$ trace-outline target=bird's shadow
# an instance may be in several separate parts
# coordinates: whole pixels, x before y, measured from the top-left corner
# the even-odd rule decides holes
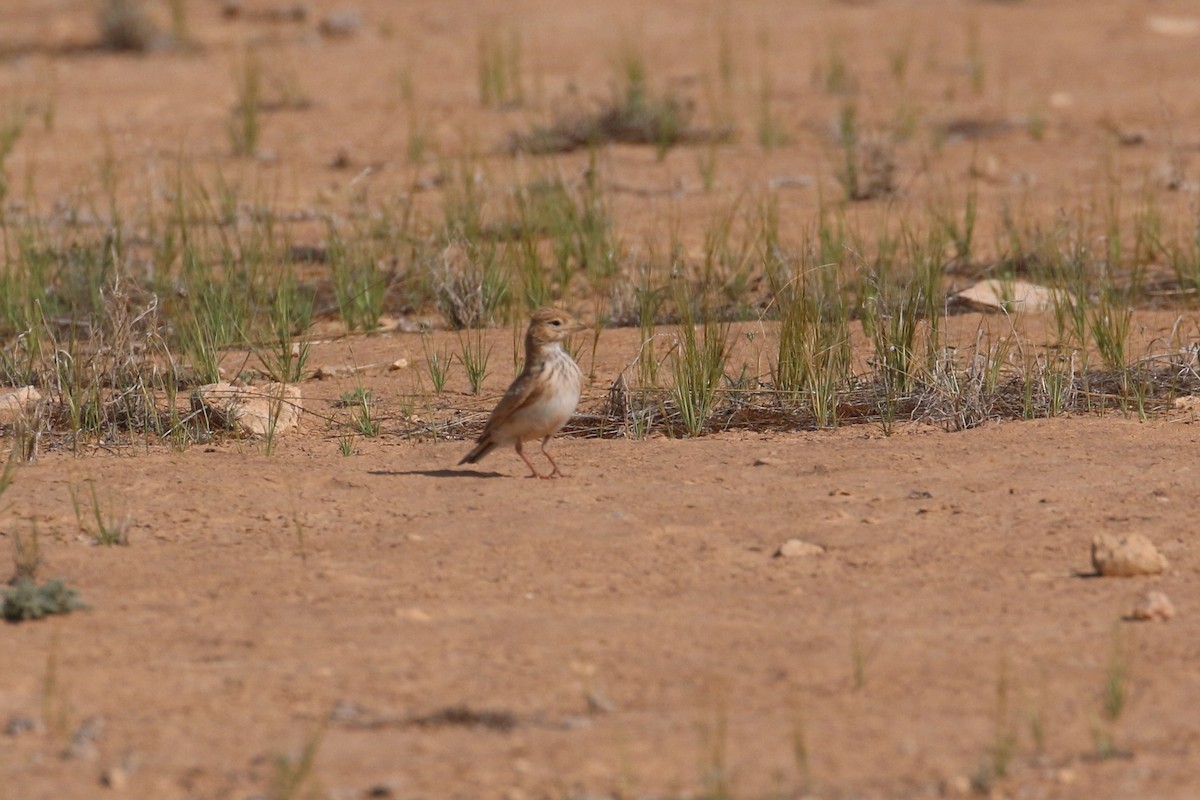
[[[443,469],[415,470],[400,471],[396,470],[371,470],[368,474],[380,476],[420,476],[440,478],[497,478],[510,477],[502,473],[491,471],[483,471],[471,469],[462,470],[442,468]]]

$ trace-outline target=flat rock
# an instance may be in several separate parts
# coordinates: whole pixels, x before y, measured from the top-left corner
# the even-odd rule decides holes
[[[788,558],[805,557],[822,554],[826,552],[824,547],[796,538],[792,538],[783,543],[773,555],[777,558]]]
[[[1092,563],[1097,573],[1103,576],[1118,577],[1158,574],[1164,571],[1168,565],[1167,560],[1158,551],[1148,538],[1140,534],[1130,534],[1118,536],[1109,534],[1099,534],[1092,539]]]
[[[968,288],[955,294],[953,298],[983,310],[1034,311],[1052,311],[1065,296],[1064,292],[1021,280],[1003,281],[995,279],[988,279],[979,282]]]
[[[256,387],[236,386],[225,381],[198,387],[193,394],[193,406],[201,408],[214,417],[216,421],[249,436],[266,436],[271,432],[277,435],[297,429],[303,408],[301,393],[299,386],[277,383],[271,383]]]
[[[1129,619],[1149,621],[1166,621],[1175,616],[1175,607],[1167,595],[1161,591],[1153,590],[1148,590],[1137,600],[1129,615]]]
[[[25,418],[34,411],[38,402],[43,398],[39,391],[33,386],[26,386],[11,390],[0,392],[0,425],[9,425]]]

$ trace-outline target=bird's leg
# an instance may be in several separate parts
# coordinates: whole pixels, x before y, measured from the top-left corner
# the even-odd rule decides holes
[[[552,437],[548,436],[542,440],[541,447],[541,452],[551,464],[553,468],[552,471],[548,477],[568,477],[559,468],[557,464],[545,448]]]
[[[515,445],[516,452],[529,467],[532,474],[528,477],[532,477],[542,479],[549,477],[539,473],[523,452],[522,442],[517,441]]]

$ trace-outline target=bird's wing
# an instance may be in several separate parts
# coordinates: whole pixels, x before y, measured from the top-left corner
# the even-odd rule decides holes
[[[546,382],[537,380],[533,374],[524,373],[516,379],[506,392],[493,411],[480,437],[480,441],[489,436],[492,431],[506,422],[518,411],[536,402],[547,390],[548,386]]]

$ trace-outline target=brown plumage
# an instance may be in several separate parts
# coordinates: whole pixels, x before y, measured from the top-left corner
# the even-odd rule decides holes
[[[548,442],[566,423],[574,412],[581,395],[582,372],[561,345],[568,336],[585,327],[563,310],[543,308],[533,312],[525,338],[525,362],[523,371],[513,382],[493,411],[476,445],[459,464],[476,463],[496,447],[512,445],[531,470],[531,477],[548,478],[564,476],[546,449]],[[523,452],[523,442],[541,438],[541,451],[553,467],[548,475],[540,474]]]

